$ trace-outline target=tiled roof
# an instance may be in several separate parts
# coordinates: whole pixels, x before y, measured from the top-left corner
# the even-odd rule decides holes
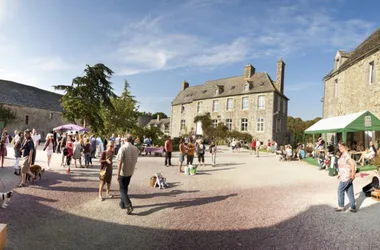
[[[198,100],[220,97],[234,96],[237,95],[257,93],[272,92],[277,91],[273,84],[273,82],[270,78],[268,74],[264,72],[257,72],[250,78],[251,88],[245,92],[244,87],[246,81],[243,76],[238,76],[227,78],[209,81],[205,82],[203,85],[191,86],[180,92],[175,98],[171,104],[174,105],[189,103]],[[223,87],[223,91],[217,95],[216,90],[219,87]]]
[[[336,70],[333,72],[331,72],[324,77],[324,79],[327,79],[336,74],[346,69],[357,62],[358,61],[380,50],[380,28],[377,29],[377,30],[358,46],[356,49],[349,53],[348,59]]]
[[[146,125],[158,125],[156,126],[163,124],[168,125],[166,124],[170,124],[170,118],[162,118],[162,120],[161,118],[158,122],[157,119],[153,119]]]
[[[348,52],[340,50],[339,49],[339,53],[340,53],[342,57],[346,57],[347,58],[351,56],[352,52]]]
[[[0,104],[4,104],[11,105],[41,109],[59,112],[63,112],[63,108],[61,106],[59,101],[62,95],[44,90],[34,87],[10,81],[4,80],[0,80]]]

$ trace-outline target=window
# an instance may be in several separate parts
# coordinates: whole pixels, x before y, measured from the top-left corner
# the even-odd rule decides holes
[[[245,83],[244,87],[244,91],[248,91],[250,86],[249,87],[249,83]]]
[[[338,97],[338,79],[335,79],[335,84],[334,97]]]
[[[257,121],[257,132],[263,132],[264,130],[264,118],[258,118]]]
[[[181,113],[184,113],[185,111],[185,106],[183,104],[181,107]]]
[[[50,113],[50,119],[53,119],[53,113]]]
[[[226,119],[226,126],[230,132],[232,129],[232,119]]]
[[[372,85],[374,81],[374,72],[375,74],[374,69],[374,62],[370,62],[372,63],[369,63],[369,85]]]
[[[281,108],[280,110],[281,104],[281,99],[279,95],[277,98],[277,111],[280,112]]]
[[[244,118],[242,119],[241,120],[241,131],[247,131],[248,129],[248,119]]]
[[[218,124],[218,120],[214,119],[216,120],[211,121],[213,122],[213,127],[216,128]]]
[[[283,99],[283,113],[286,114],[286,101],[287,100]]]
[[[281,132],[281,119],[277,119],[276,122],[276,132]]]
[[[25,124],[28,125],[29,120],[29,116],[27,114],[25,117]]]
[[[242,100],[242,110],[248,110],[248,97],[243,97]]]
[[[181,125],[180,129],[182,130],[185,129],[185,120],[181,120]]]
[[[200,113],[202,112],[202,102],[198,102],[197,107],[197,112]]]
[[[232,111],[233,109],[233,99],[232,98],[228,98],[227,101],[227,108],[226,106],[227,111]]]
[[[213,107],[212,111],[214,112],[218,112],[219,104],[219,100],[214,100],[213,103]]]
[[[265,108],[265,96],[261,95],[259,95],[258,98],[258,108],[262,109]]]

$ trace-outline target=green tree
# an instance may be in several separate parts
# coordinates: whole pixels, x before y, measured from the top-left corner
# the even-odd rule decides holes
[[[114,72],[103,64],[100,63],[93,66],[86,65],[84,72],[86,75],[74,78],[71,85],[58,85],[53,87],[57,90],[64,91],[64,95],[61,99],[61,104],[64,109],[64,117],[73,122],[79,121],[86,127],[87,123],[95,133],[104,133],[104,121],[100,111],[102,108],[106,108],[111,112],[115,110],[112,101],[116,96],[111,85],[112,83],[109,81]]]
[[[116,97],[111,100],[114,108],[113,110],[107,107],[103,107],[101,111],[104,124],[104,132],[107,134],[115,133],[122,134],[127,131],[131,131],[136,128],[137,124],[137,120],[139,115],[138,109],[137,102],[131,94],[130,89],[129,83],[125,79],[124,85],[124,89],[120,97]]]
[[[16,119],[16,115],[12,110],[1,104],[0,105],[0,121],[4,122],[4,126],[5,126],[9,123],[15,120]]]
[[[152,119],[157,119],[158,115],[160,116],[160,119],[164,118],[168,118],[168,117],[165,113],[161,112],[156,112],[158,113],[155,113],[152,115]]]
[[[290,143],[294,147],[299,143],[303,143],[303,139],[304,131],[311,126],[323,118],[318,117],[312,120],[304,121],[300,118],[295,118],[291,116],[288,116],[287,121],[287,126],[288,131],[292,133],[292,139]],[[312,135],[307,135],[305,139],[307,140],[305,141],[311,141],[312,139]],[[321,135],[319,134],[318,134],[314,136],[317,138]]]

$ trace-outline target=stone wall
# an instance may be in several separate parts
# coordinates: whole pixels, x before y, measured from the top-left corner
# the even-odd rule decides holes
[[[171,115],[171,137],[178,137],[179,135],[188,134],[192,131],[196,131],[196,124],[194,123],[194,119],[197,115],[201,115],[210,112],[212,120],[225,123],[226,119],[232,119],[232,129],[235,130],[241,131],[241,118],[248,118],[248,130],[247,132],[265,142],[269,139],[273,139],[278,140],[279,143],[285,143],[286,130],[287,104],[283,97],[273,92],[265,93],[218,98],[195,101],[191,103],[180,105],[176,105],[172,106]],[[257,118],[264,118],[264,132],[257,132]],[[259,94],[265,96],[265,104],[263,109],[258,109],[258,98]],[[242,110],[242,97],[248,97],[248,110]],[[218,112],[212,112],[213,100],[219,100],[219,108]],[[227,99],[233,98],[233,107],[232,111],[227,111]],[[276,132],[276,119],[281,119],[281,128],[279,132]],[[198,102],[202,102],[202,113],[197,112]],[[185,120],[185,129],[181,130],[181,120]],[[280,109],[277,113],[277,101],[280,100]],[[283,112],[283,106],[285,103],[285,112]],[[182,105],[184,109],[182,113]]]
[[[364,111],[364,110],[368,110],[378,117],[380,117],[380,51],[379,51],[360,61],[343,71],[331,78],[325,81],[323,114],[324,118],[337,116]],[[374,81],[371,86],[369,83],[369,64],[374,61]],[[335,81],[338,80],[338,89],[337,97],[335,97]]]
[[[57,127],[66,123],[65,119],[63,118],[62,113],[53,111],[32,108],[4,105],[9,108],[15,112],[17,119],[6,125],[8,131],[12,136],[15,129],[20,130],[31,129],[35,128],[41,135],[42,140],[44,140],[47,133],[51,131],[55,127]],[[28,124],[26,124],[26,116],[28,116]]]

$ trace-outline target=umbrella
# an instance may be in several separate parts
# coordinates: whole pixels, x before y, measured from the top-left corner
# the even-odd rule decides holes
[[[85,128],[75,124],[65,124],[67,125],[62,125],[53,129],[55,131],[59,130],[64,131],[70,130],[75,131],[82,132],[86,132],[90,129],[86,128]]]

